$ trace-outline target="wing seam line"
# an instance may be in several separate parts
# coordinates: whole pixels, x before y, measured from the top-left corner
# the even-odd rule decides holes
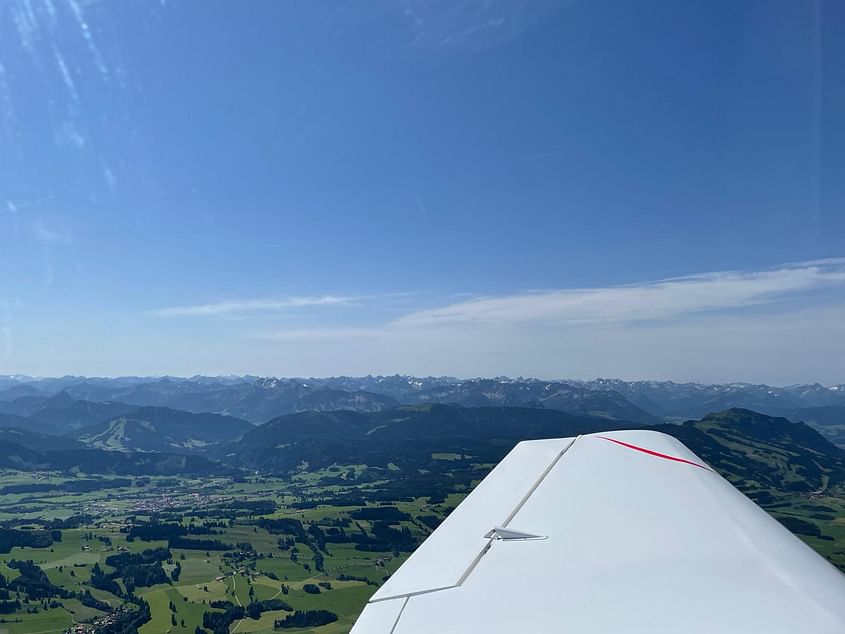
[[[559,462],[566,452],[568,452],[581,436],[579,435],[557,455],[538,478],[505,520],[501,527],[507,527],[511,520],[515,517],[542,482]],[[489,551],[493,544],[494,538],[490,537],[487,544],[470,565],[455,585],[454,587],[460,587],[473,571],[485,554]]]
[[[371,599],[367,602],[370,604],[403,598],[408,599],[412,597],[441,591],[451,589],[457,587],[455,585],[441,587],[422,590],[406,593],[393,595],[376,599]]]
[[[562,450],[546,469],[542,473],[522,499],[512,511],[501,525],[502,527],[506,527],[527,502],[530,497],[561,459],[575,444],[581,438],[580,434],[566,447]]]
[[[394,634],[395,631],[398,625],[402,615],[410,599],[410,596],[406,596],[398,614],[394,623],[390,630],[389,634]]]
[[[393,600],[404,597],[407,603],[410,597],[433,593],[456,588],[461,586],[473,571],[483,557],[490,549],[494,540],[492,536],[455,584],[447,586],[394,595],[377,599],[371,599],[369,603]],[[583,435],[579,435],[557,455],[538,478],[509,515],[501,526],[506,527],[522,508],[539,486],[561,459],[575,444]]]

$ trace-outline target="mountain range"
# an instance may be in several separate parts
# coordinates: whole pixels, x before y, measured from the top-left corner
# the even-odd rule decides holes
[[[200,414],[211,413],[260,424],[286,414],[345,410],[368,413],[387,411],[402,405],[447,404],[468,407],[516,407],[558,411],[573,415],[645,425],[698,419],[712,412],[741,408],[808,423],[845,447],[845,385],[806,384],[781,387],[742,383],[720,384],[678,383],[667,381],[624,381],[616,379],[548,381],[522,378],[466,379],[394,375],[386,376],[311,378],[267,378],[247,376],[175,378],[118,377],[114,378],[0,376],[0,427],[14,427],[61,435],[87,427],[121,420],[145,420],[134,415],[139,408],[154,407]],[[114,439],[125,436],[126,425],[118,422],[98,430],[91,429],[84,438],[96,446],[121,447]],[[174,450],[196,441],[210,441],[177,434],[166,443]],[[146,435],[142,428],[130,421],[135,438]],[[149,450],[161,450],[161,444],[141,443]]]
[[[109,379],[0,377],[0,470],[63,474],[92,487],[129,479],[107,476],[224,476],[240,478],[248,474],[274,475],[298,481],[316,471],[323,486],[343,491],[331,504],[355,504],[426,498],[433,504],[445,504],[451,494],[467,492],[521,440],[570,436],[626,428],[648,428],[675,436],[740,490],[798,532],[820,536],[818,525],[799,519],[802,513],[834,522],[832,507],[820,505],[814,499],[837,499],[845,485],[845,391],[842,386],[803,385],[780,388],[746,384],[712,385],[597,380],[588,382],[501,378],[468,380],[395,376],[318,379],[279,379],[254,377],[132,378]],[[296,500],[301,509],[327,502],[324,492]],[[26,495],[15,508],[26,510]]]
[[[513,407],[465,407],[456,405],[424,404],[398,407],[374,412],[302,412],[280,416],[259,426],[217,415],[194,414],[161,408],[142,408],[132,414],[57,436],[13,428],[0,428],[0,468],[33,471],[119,475],[224,474],[243,470],[284,475],[306,468],[312,470],[353,464],[368,465],[367,476],[383,483],[390,472],[390,481],[408,495],[422,495],[424,491],[446,489],[457,468],[468,477],[481,465],[497,463],[519,440],[569,436],[635,426],[630,423],[537,408]],[[805,424],[736,408],[678,424],[638,425],[673,435],[749,494],[769,495],[767,491],[809,493],[845,483],[845,451]]]
[[[443,469],[437,453],[472,463],[495,463],[520,439],[568,436],[604,430],[647,426],[677,436],[704,459],[736,479],[787,490],[815,490],[843,478],[843,450],[830,441],[845,441],[845,389],[841,386],[804,385],[784,387],[744,384],[711,385],[647,381],[635,382],[601,379],[586,382],[499,378],[490,379],[394,377],[338,377],[326,379],[283,379],[254,377],[128,378],[113,379],[0,377],[0,467],[31,470],[50,469],[131,474],[188,472],[207,473],[241,469],[287,473],[307,464],[312,468],[355,463],[432,475]]]

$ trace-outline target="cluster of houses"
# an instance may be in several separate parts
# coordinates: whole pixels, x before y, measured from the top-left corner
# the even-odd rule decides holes
[[[64,634],[95,634],[108,627],[114,625],[124,610],[126,608],[119,608],[114,612],[106,615],[95,620],[91,624],[75,623],[64,631]]]
[[[109,552],[115,550],[113,546],[109,545],[102,545],[99,550],[103,552]],[[84,544],[80,549],[84,552],[92,552],[92,547],[88,544]],[[116,550],[118,553],[129,552],[128,548],[124,546],[118,546]]]

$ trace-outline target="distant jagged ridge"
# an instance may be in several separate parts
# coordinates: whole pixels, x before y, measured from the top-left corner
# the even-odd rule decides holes
[[[258,424],[282,415],[306,411],[339,411],[377,412],[403,405],[434,403],[468,406],[529,407],[645,424],[668,420],[677,422],[736,407],[805,421],[831,435],[837,425],[845,429],[845,385],[826,386],[809,384],[780,387],[745,383],[711,384],[608,379],[552,381],[507,377],[468,379],[395,375],[383,376],[308,378],[215,377],[107,378],[64,377],[39,379],[19,376],[0,376],[0,426],[21,426],[20,417],[39,422],[41,430],[59,433],[131,414],[138,407],[149,406],[228,415]]]
[[[281,415],[306,411],[333,411],[343,409],[362,412],[375,412],[405,404],[438,403],[468,406],[517,406],[558,410],[570,413],[638,423],[658,423],[657,417],[637,406],[615,390],[590,388],[559,381],[492,379],[420,379],[396,376],[392,377],[333,378],[327,379],[225,378],[217,380],[206,377],[179,379],[168,377],[144,380],[134,378],[94,379],[67,377],[60,379],[26,379],[18,377],[10,384],[8,376],[0,378],[0,414],[29,417],[55,429],[63,425],[77,428],[131,413],[133,407],[146,406],[165,407],[193,412],[208,412],[229,415],[256,423],[262,423]],[[74,410],[63,415],[58,410],[72,406]]]

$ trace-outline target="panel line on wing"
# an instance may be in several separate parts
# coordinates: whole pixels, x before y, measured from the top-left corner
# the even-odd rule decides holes
[[[558,454],[538,478],[526,494],[512,511],[501,525],[502,528],[507,527],[508,523],[512,520],[527,501],[564,455],[577,441],[581,437],[578,436],[562,450]],[[473,571],[483,557],[490,549],[493,543],[496,539],[495,530],[484,537],[488,539],[487,545],[482,550],[457,582],[455,587],[460,587]]]
[[[458,586],[454,584],[452,585],[435,588],[430,588],[422,590],[409,592],[380,598],[371,598],[368,602],[368,604],[376,603],[394,600],[401,598],[407,599],[412,597],[439,592],[457,587]]]
[[[530,535],[526,534],[520,539],[501,540],[497,538],[496,528],[506,529],[508,525],[523,507],[531,496],[563,457],[581,436],[577,436],[554,456],[543,471],[534,481],[528,490],[510,512],[504,522],[496,526],[493,530],[478,536],[486,540],[484,546],[480,549],[456,582],[446,585],[407,592],[401,592],[371,599],[368,603],[374,603],[402,598],[407,598],[457,588],[463,584],[473,571],[484,556],[491,548],[494,541],[524,541],[548,538],[544,535]],[[519,531],[504,531],[510,533],[519,533]]]
[[[501,525],[502,527],[506,527],[521,509],[543,481],[563,456],[578,440],[581,436],[579,435],[568,445],[564,448],[538,478],[526,494]]]
[[[405,597],[404,601],[401,607],[394,623],[390,630],[389,634],[394,634],[402,615],[409,601],[410,597]]]
[[[485,554],[490,550],[493,542],[493,538],[488,538],[488,542],[465,571],[453,587],[458,587],[462,585],[465,580],[471,573]]]

